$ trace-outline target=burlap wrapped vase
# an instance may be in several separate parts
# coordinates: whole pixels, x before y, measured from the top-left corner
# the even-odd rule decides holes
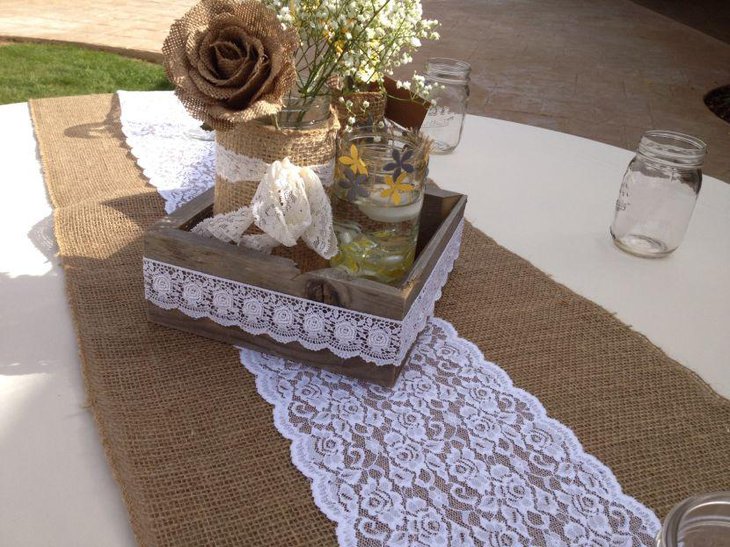
[[[272,163],[287,158],[296,166],[312,168],[326,186],[331,184],[334,174],[336,146],[336,140],[339,124],[333,111],[327,110],[325,118],[320,121],[306,122],[304,127],[277,127],[273,124],[261,121],[240,124],[229,130],[216,132],[216,169],[214,214],[228,213],[250,205],[260,181]],[[274,254],[291,258],[305,271],[327,267],[327,262],[300,242],[295,248],[280,247],[274,250]],[[249,233],[262,233],[255,227],[251,227]]]
[[[336,117],[332,116],[324,122],[314,127],[304,129],[286,128],[279,128],[260,122],[241,124],[229,131],[216,131],[216,172],[214,213],[219,214],[233,211],[250,204],[260,181],[268,168],[273,162],[288,157],[293,164],[302,167],[311,167],[327,186],[331,182],[333,174],[338,123]]]

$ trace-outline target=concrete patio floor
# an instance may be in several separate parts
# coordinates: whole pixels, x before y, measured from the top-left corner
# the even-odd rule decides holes
[[[714,87],[730,83],[730,45],[627,0],[423,0],[425,13],[442,21],[442,41],[424,46],[414,63],[420,67],[428,56],[449,56],[468,60],[473,66],[471,112],[570,133],[633,150],[643,132],[653,127],[689,132],[707,141],[710,150],[705,172],[730,182],[730,125],[709,113],[702,100],[705,93]],[[0,36],[78,42],[120,50],[133,50],[137,55],[159,60],[159,48],[171,22],[194,4],[193,0],[5,0],[0,5]]]

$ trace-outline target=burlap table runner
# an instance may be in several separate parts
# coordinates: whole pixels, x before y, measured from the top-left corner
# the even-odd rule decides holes
[[[127,149],[119,126],[117,101],[111,95],[31,101],[31,106],[46,182],[55,211],[55,227],[80,348],[89,400],[112,468],[122,490],[136,537],[143,545],[323,545],[336,543],[333,524],[315,507],[307,480],[291,464],[288,442],[275,430],[271,407],[257,395],[253,377],[244,369],[232,347],[146,323],[141,272],[142,236],[145,228],[163,215],[163,201],[147,183]],[[461,256],[436,312],[508,372],[515,384],[538,396],[550,415],[572,428],[586,449],[612,469],[626,492],[664,516],[672,505],[691,493],[730,488],[730,402],[714,393],[703,381],[599,307],[565,288],[473,228],[467,225]]]

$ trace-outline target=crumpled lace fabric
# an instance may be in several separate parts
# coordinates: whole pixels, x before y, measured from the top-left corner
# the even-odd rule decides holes
[[[321,181],[311,168],[294,166],[287,157],[283,160],[274,162],[261,181],[253,198],[251,208],[256,226],[283,245],[295,246],[300,237],[313,250],[327,260],[338,254],[337,241],[333,224],[331,205]]]
[[[273,406],[276,426],[291,443],[292,462],[310,479],[316,504],[336,524],[339,543],[344,546],[417,545],[439,546],[576,545],[619,546],[653,545],[660,522],[648,508],[624,494],[608,467],[586,453],[570,429],[549,418],[537,399],[513,386],[506,372],[485,360],[476,346],[458,336],[449,322],[429,317],[434,309],[421,305],[413,331],[421,333],[396,387],[387,389],[249,350],[241,350],[241,362],[256,378],[258,392]],[[166,201],[168,212],[212,186],[215,171],[213,145],[180,138],[181,130],[195,124],[170,92],[120,93],[123,126],[127,140],[145,173]],[[160,306],[188,306],[186,313],[196,316],[198,302],[209,298],[212,303],[200,317],[214,309],[223,323],[236,293],[206,293],[210,279],[196,280],[158,264],[145,260],[145,290],[148,298],[157,298]],[[250,301],[240,309],[257,319],[267,298]],[[450,266],[440,268],[443,275],[428,290],[439,295]],[[285,309],[276,315],[276,324],[287,326],[293,317]],[[344,326],[339,334],[348,340],[353,330]],[[312,318],[309,330],[316,331],[320,322]],[[385,338],[373,336],[377,347]]]
[[[238,244],[242,239],[245,231],[250,227],[254,219],[252,211],[249,207],[243,207],[238,210],[220,214],[205,219],[193,227],[190,232],[207,237],[215,238],[227,243],[234,243]]]
[[[253,222],[253,214],[250,207],[243,207],[237,210],[207,218],[191,228],[190,232],[209,238],[214,238],[227,243],[232,243],[267,254],[271,253],[274,248],[278,247],[280,243],[268,234],[244,234]]]
[[[313,250],[326,259],[332,258],[338,251],[330,202],[319,176],[310,168],[294,166],[288,158],[273,163],[265,173],[252,200],[251,206],[246,206],[232,212],[217,215],[202,221],[192,228],[193,233],[241,245],[268,253],[277,245],[294,246],[300,238]],[[253,223],[265,233],[243,235]]]
[[[569,546],[577,545],[620,546],[652,545],[660,524],[653,513],[624,493],[608,468],[584,452],[571,430],[548,417],[537,399],[513,386],[505,371],[486,361],[476,347],[458,336],[449,322],[432,318],[421,335],[395,388],[388,389],[249,350],[241,350],[242,364],[255,375],[258,392],[274,407],[275,426],[291,443],[293,464],[311,480],[315,503],[337,526],[338,541],[342,546],[429,546],[522,545]]]

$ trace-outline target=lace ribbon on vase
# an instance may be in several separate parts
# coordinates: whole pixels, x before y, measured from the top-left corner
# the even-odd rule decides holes
[[[253,181],[262,179],[272,165],[260,159],[247,156],[226,148],[220,144],[216,144],[216,155],[217,175],[229,181]],[[334,159],[327,163],[307,166],[315,172],[325,187],[329,186],[333,183],[335,168],[335,162]]]
[[[236,326],[250,334],[265,334],[281,343],[297,342],[312,350],[326,349],[343,358],[361,357],[377,365],[401,365],[419,332],[425,327],[458,256],[463,228],[463,221],[455,232],[404,319],[400,321],[349,310],[264,289],[145,258],[143,263],[145,298],[155,305],[164,309],[177,309],[189,317],[210,319],[223,326]]]
[[[293,463],[312,481],[312,491],[318,507],[337,524],[337,537],[342,546],[431,546],[520,545],[567,546],[579,545],[620,546],[652,545],[660,523],[651,511],[623,493],[609,469],[584,451],[570,429],[549,418],[536,398],[513,386],[506,372],[485,360],[476,346],[458,337],[451,324],[432,318],[421,335],[395,388],[388,389],[249,350],[241,350],[241,362],[256,378],[257,390],[273,406],[276,426],[290,442]]]
[[[310,167],[300,167],[291,163],[289,159],[285,159],[273,162],[262,179],[253,198],[251,206],[256,225],[267,234],[284,245],[294,246],[300,238],[310,248],[326,259],[330,259],[338,253],[337,240],[334,230],[330,200],[318,175]]]

